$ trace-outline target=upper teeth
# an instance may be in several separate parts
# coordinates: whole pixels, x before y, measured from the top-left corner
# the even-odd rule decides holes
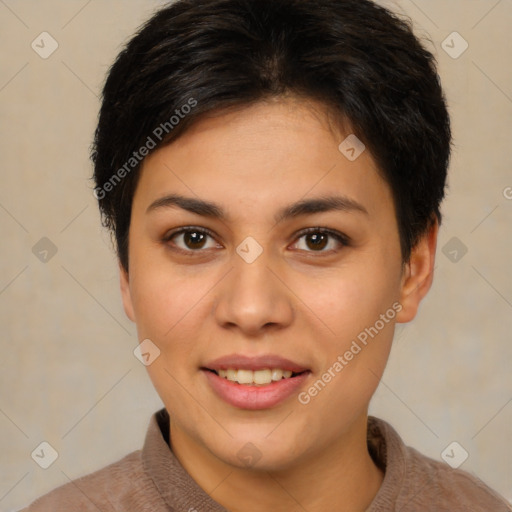
[[[265,369],[256,371],[240,369],[241,370],[229,369],[227,370],[218,370],[219,376],[227,379],[228,380],[242,384],[269,384],[273,381],[278,381],[282,379],[291,377],[293,371],[278,369]]]

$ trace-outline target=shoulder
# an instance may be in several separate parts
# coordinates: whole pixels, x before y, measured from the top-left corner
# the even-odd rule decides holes
[[[411,512],[431,510],[438,512],[453,512],[470,510],[474,512],[511,512],[512,508],[502,497],[474,475],[460,469],[454,469],[446,463],[435,460],[422,454],[414,448],[405,445],[397,432],[387,422],[370,416],[368,432],[369,445],[375,461],[385,471],[383,483],[370,511],[381,510],[384,504],[388,510],[399,510],[403,512]]]
[[[140,450],[131,453],[120,460],[88,475],[69,482],[39,498],[28,507],[20,512],[54,512],[76,510],[87,512],[92,511],[112,512],[122,509],[123,504],[134,506],[140,501],[141,505],[148,502],[148,497],[152,498],[152,482],[145,473]]]
[[[407,457],[407,469],[409,474],[407,480],[410,487],[409,491],[417,493],[413,501],[420,505],[429,503],[439,505],[435,509],[440,511],[469,510],[476,512],[508,512],[512,511],[510,505],[498,494],[477,477],[461,469],[453,469],[447,464],[430,458],[420,453],[414,448],[406,447]]]

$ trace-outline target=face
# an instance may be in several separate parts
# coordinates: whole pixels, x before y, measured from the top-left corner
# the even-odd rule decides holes
[[[283,99],[200,120],[175,142],[152,153],[144,162],[133,202],[129,240],[129,273],[121,272],[121,287],[126,314],[136,322],[139,340],[151,339],[161,354],[146,368],[170,415],[172,440],[183,439],[228,465],[245,467],[249,455],[256,468],[283,469],[329,450],[343,450],[338,440],[349,437],[366,421],[367,407],[384,369],[391,346],[395,322],[412,319],[431,272],[433,244],[419,245],[409,265],[402,267],[398,229],[390,188],[379,174],[368,149],[352,162],[337,148],[349,133],[339,133],[331,128],[321,105],[296,99]]]

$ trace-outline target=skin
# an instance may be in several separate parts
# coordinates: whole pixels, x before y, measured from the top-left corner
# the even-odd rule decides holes
[[[413,249],[409,262],[402,264],[398,229],[390,188],[382,178],[368,150],[351,163],[337,148],[348,134],[334,128],[323,105],[290,96],[201,119],[172,144],[159,149],[145,159],[133,202],[129,241],[129,273],[121,267],[121,288],[125,312],[137,326],[139,340],[152,339],[162,354],[146,369],[171,418],[170,436],[172,450],[188,472],[205,491],[230,511],[364,511],[374,498],[384,478],[368,453],[366,442],[367,409],[387,362],[396,322],[410,322],[431,285],[438,226],[434,224]],[[397,301],[403,308],[306,406],[298,402],[296,393],[276,407],[254,411],[235,408],[218,398],[199,369],[215,358],[234,353],[249,355],[278,354],[312,370],[300,391],[306,391],[346,351],[360,332],[371,326]],[[273,216],[280,209],[296,201],[340,194],[362,205],[368,212],[334,210],[303,215],[276,223]],[[229,217],[222,220],[192,213],[176,206],[146,210],[156,200],[170,193],[216,202]],[[346,247],[329,236],[321,248],[299,231],[319,227],[338,231],[351,239]],[[190,226],[209,228],[215,235],[197,246],[181,235],[165,239],[173,229]],[[246,263],[235,250],[248,235],[254,238],[264,251],[253,263]],[[236,453],[250,441],[262,457],[248,469]]]

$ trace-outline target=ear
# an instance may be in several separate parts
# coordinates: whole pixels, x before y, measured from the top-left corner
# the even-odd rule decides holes
[[[122,299],[125,313],[131,321],[135,322],[135,318],[130,289],[129,282],[129,277],[128,273],[119,262],[120,282],[120,286]]]
[[[421,238],[412,250],[409,261],[405,265],[402,278],[400,301],[402,309],[397,315],[397,322],[404,323],[411,321],[416,315],[421,301],[430,289],[432,283],[439,226],[438,222],[436,218],[425,234]]]

